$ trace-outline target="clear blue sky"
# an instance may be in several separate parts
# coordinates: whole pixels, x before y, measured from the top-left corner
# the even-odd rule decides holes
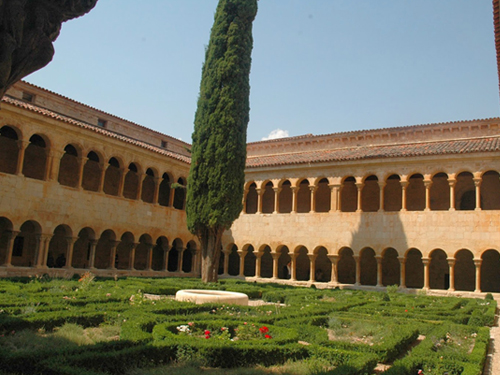
[[[279,128],[292,136],[309,133],[318,134],[483,118],[499,116],[499,95],[491,0],[260,0],[258,13],[254,25],[254,44],[251,78],[251,106],[248,141],[257,141]],[[205,50],[218,0],[99,0],[95,8],[84,17],[65,23],[55,46],[55,57],[47,67],[27,77],[27,81],[113,114],[186,141],[190,142]]]

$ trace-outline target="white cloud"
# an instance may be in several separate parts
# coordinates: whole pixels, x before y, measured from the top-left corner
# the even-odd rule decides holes
[[[277,139],[282,138],[289,137],[289,133],[287,130],[283,130],[278,128],[270,132],[268,136],[261,139],[262,141],[266,140]]]

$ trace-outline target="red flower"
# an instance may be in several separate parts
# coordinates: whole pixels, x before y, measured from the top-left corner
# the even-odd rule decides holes
[[[267,334],[265,334],[265,338],[267,339],[271,339],[273,337]]]
[[[406,310],[405,308],[405,312],[408,312],[407,308]]]
[[[210,335],[206,335],[205,338],[205,339],[209,339],[210,337]]]
[[[205,330],[204,333],[205,335],[209,335],[212,333],[208,330]]]
[[[265,334],[269,332],[269,331],[268,327],[264,326],[260,327],[262,328],[259,328],[260,333]]]

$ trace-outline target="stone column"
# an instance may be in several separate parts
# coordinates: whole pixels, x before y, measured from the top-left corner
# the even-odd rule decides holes
[[[104,184],[106,172],[106,168],[105,168],[104,164],[99,164],[100,170],[101,171],[99,184],[98,191],[100,193],[102,193],[104,188]]]
[[[58,181],[58,177],[60,166],[61,160],[64,153],[54,150],[48,151],[46,150],[47,161],[45,171],[45,175],[44,180]]]
[[[364,184],[365,183],[360,182],[356,182],[355,185],[357,189],[357,207],[356,212],[362,212],[362,191]]]
[[[255,273],[256,277],[260,278],[261,276],[261,261],[263,255],[265,255],[261,252],[258,252],[254,255],[256,255],[256,268]]]
[[[71,268],[72,268],[72,261],[74,249],[74,245],[75,243],[78,239],[78,237],[67,237],[66,240],[67,240],[66,265],[63,267],[68,269]]]
[[[355,284],[353,284],[357,286],[361,285],[360,281],[361,267],[360,256],[353,256],[354,259],[356,263],[356,273]]]
[[[386,184],[384,181],[380,181],[378,182],[379,188],[379,207],[378,212],[383,212],[384,210],[384,189]]]
[[[338,184],[329,184],[328,186],[330,187],[331,193],[331,204],[330,213],[332,213],[340,210],[340,203],[339,199],[340,185]]]
[[[90,269],[94,269],[95,267],[95,262],[96,248],[98,241],[94,239],[89,241],[90,245],[89,267]]]
[[[281,254],[276,252],[272,252],[270,253],[273,259],[273,275],[272,279],[278,279],[279,277],[279,267],[278,269],[279,263],[279,258]]]
[[[147,244],[147,253],[146,266],[146,270],[151,271],[152,271],[152,264],[153,248],[153,244]],[[193,258],[193,266],[195,263],[196,258]]]
[[[164,250],[164,261],[163,270],[167,272],[169,272],[168,269],[168,263],[170,248],[166,248],[168,249]]]
[[[118,187],[118,195],[119,197],[123,197],[124,186],[127,170],[123,168],[120,168],[120,179]]]
[[[481,293],[481,269],[482,259],[474,259],[475,271],[475,288],[474,292],[477,293]]]
[[[317,186],[309,186],[310,192],[311,192],[311,196],[310,200],[311,202],[310,209],[310,213],[314,213],[316,210],[316,194]]]
[[[18,140],[17,143],[19,149],[18,154],[16,171],[16,175],[22,175],[22,173],[24,162],[25,151],[29,143],[28,141],[24,141]]]
[[[455,191],[456,179],[452,178],[448,178],[448,182],[450,189],[450,206],[449,211],[455,211]]]
[[[116,256],[116,249],[119,243],[119,241],[108,240],[111,246],[110,257],[110,265],[109,269],[116,270],[115,262]]]
[[[138,186],[136,199],[138,200],[142,200],[142,192],[144,180],[146,176],[146,174],[139,174],[138,172],[138,182],[139,180]]]
[[[291,187],[292,193],[292,209],[291,214],[293,214],[297,213],[297,195],[298,187],[293,186]]]
[[[6,267],[10,267],[11,266],[14,241],[14,240],[20,232],[18,231],[10,231],[7,236],[6,251],[6,257],[5,257],[3,265]]]
[[[407,181],[401,181],[402,193],[402,206],[401,211],[407,211],[407,197],[406,190],[408,186],[409,182]]]
[[[451,291],[455,291],[455,259],[453,258],[448,258],[447,260],[449,267],[449,272],[450,270],[449,277],[449,286],[448,290]]]
[[[406,271],[405,273],[406,267],[406,259],[403,257],[399,257],[398,259],[400,263],[400,287],[402,288],[406,288]]]
[[[423,289],[428,290],[429,288],[429,269],[430,259],[428,258],[422,258],[422,262],[424,266],[424,285]]]
[[[176,189],[172,188],[172,183],[170,183],[169,197],[168,202],[168,207],[173,207],[174,200],[175,194],[175,190]]]
[[[317,254],[308,254],[308,255],[310,262],[310,282],[312,283],[316,281],[315,278],[315,263],[317,256]]]
[[[425,207],[424,211],[430,211],[430,188],[432,184],[432,180],[424,180],[425,192]]]
[[[293,253],[292,255],[291,253],[291,279],[292,281],[296,281],[296,262],[297,254]]]
[[[337,268],[339,256],[337,255],[328,255],[328,257],[330,260],[332,265],[331,272],[331,278],[330,283],[334,285],[337,285],[338,283],[338,270]]]
[[[244,214],[246,213],[246,209],[247,195],[249,191],[248,189],[245,189],[243,195],[242,208],[242,212],[240,213]]]
[[[160,178],[156,177],[154,177],[154,191],[153,200],[152,204],[158,204],[159,191],[161,182],[160,183]]]
[[[88,160],[88,158],[86,157],[80,157],[79,159],[78,157],[79,163],[79,170],[77,188],[81,190],[82,190],[83,171],[85,165]]]
[[[281,192],[281,188],[277,187],[273,187],[273,190],[275,194],[274,209],[273,214],[275,214],[279,213],[279,193]]]
[[[481,209],[481,197],[480,188],[482,180],[481,177],[477,177],[479,178],[473,178],[474,184],[475,185],[476,205],[475,209],[476,211],[480,211]]]
[[[41,234],[35,236],[37,242],[36,247],[35,255],[36,267],[38,268],[47,266],[47,262],[48,250],[50,242],[52,235],[50,234]]]
[[[132,243],[130,244],[129,255],[129,270],[135,270],[135,255],[136,249],[139,244],[140,243]]]
[[[179,256],[178,259],[177,268],[177,272],[183,272],[182,269],[183,265],[183,261],[184,251],[188,250],[186,249],[178,249]]]
[[[382,277],[382,259],[384,259],[380,256],[376,256],[375,258],[377,263],[377,287],[381,287],[383,286]]]
[[[256,189],[257,197],[257,210],[256,214],[261,214],[262,212],[262,200],[263,202],[262,196],[265,190],[266,189],[258,188]]]
[[[245,257],[248,251],[246,250],[237,250],[238,255],[240,256],[240,260],[239,275],[240,277],[244,277],[244,265]]]

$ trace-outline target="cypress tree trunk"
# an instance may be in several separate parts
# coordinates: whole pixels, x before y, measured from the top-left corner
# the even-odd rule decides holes
[[[206,282],[216,281],[221,247],[221,238],[224,231],[229,229],[242,210],[242,203],[246,154],[246,135],[249,118],[249,96],[250,90],[249,79],[253,41],[252,36],[252,24],[257,11],[257,0],[220,0],[217,9],[203,68],[193,136],[191,166],[188,183],[186,212],[188,229],[198,236],[201,244],[202,262],[202,280]]]

